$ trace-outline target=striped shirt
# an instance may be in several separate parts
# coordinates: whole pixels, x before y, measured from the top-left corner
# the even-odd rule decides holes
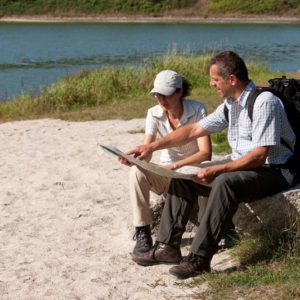
[[[247,100],[250,93],[255,87],[254,82],[249,82],[245,89],[238,99],[234,101],[230,98],[226,98],[224,102],[211,114],[205,118],[199,121],[201,127],[211,132],[218,132],[228,127],[228,142],[232,149],[231,158],[234,160],[243,156],[255,148],[262,146],[271,146],[266,160],[266,164],[282,164],[286,162],[289,157],[293,154],[290,149],[294,149],[295,139],[295,135],[289,123],[281,100],[269,92],[264,92],[259,95],[254,103],[253,112],[253,120],[252,123],[248,115],[248,105]],[[224,104],[228,109],[228,122],[226,119],[224,111]],[[281,143],[282,137],[289,146],[289,148],[285,146]]]
[[[172,132],[173,130],[167,116],[163,110],[160,105],[156,105],[148,110],[146,119],[145,132],[146,135],[152,135],[156,138],[160,138]],[[160,160],[161,164],[166,164],[181,160],[199,152],[197,140],[194,140],[182,146],[161,150]],[[183,99],[183,114],[178,124],[177,128],[182,127],[183,125],[196,123],[207,115],[206,109],[204,105],[198,101],[194,100],[187,100]]]

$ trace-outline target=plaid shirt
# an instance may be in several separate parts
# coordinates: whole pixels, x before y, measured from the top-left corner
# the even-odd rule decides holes
[[[228,127],[228,141],[232,149],[231,158],[234,160],[243,156],[255,148],[261,146],[271,146],[268,156],[266,160],[266,164],[282,164],[286,162],[289,157],[294,153],[280,142],[282,138],[293,150],[295,141],[295,135],[288,121],[282,102],[270,92],[264,92],[259,95],[256,100],[253,109],[253,120],[252,123],[248,115],[248,105],[247,100],[250,93],[255,87],[254,82],[249,82],[245,89],[238,99],[234,101],[230,98],[226,98],[224,102],[211,114],[199,121],[201,127],[211,132],[218,132]],[[228,122],[226,119],[224,112],[224,104],[228,109]]]

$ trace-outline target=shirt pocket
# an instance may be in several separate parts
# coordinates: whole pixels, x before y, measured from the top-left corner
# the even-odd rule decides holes
[[[247,120],[242,121],[244,122],[240,122],[239,127],[239,135],[241,139],[251,141],[252,139],[252,126],[251,121],[247,122]]]

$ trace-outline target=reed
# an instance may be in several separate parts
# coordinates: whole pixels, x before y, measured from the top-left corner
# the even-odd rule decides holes
[[[28,119],[42,117],[58,117],[72,119],[80,119],[79,110],[87,119],[90,114],[91,118],[100,120],[118,118],[134,118],[144,116],[146,109],[156,103],[149,93],[156,73],[164,69],[171,69],[175,70],[190,81],[193,87],[191,98],[198,99],[205,103],[210,113],[221,102],[214,90],[209,88],[209,61],[212,54],[194,55],[190,53],[186,54],[178,54],[173,50],[162,57],[149,59],[141,67],[104,67],[96,70],[79,72],[61,79],[41,92],[39,96],[34,97],[29,94],[22,94],[9,101],[0,101],[0,121],[19,119]],[[268,78],[282,74],[269,72],[264,65],[257,63],[249,66],[251,78],[262,84],[266,84]],[[115,114],[113,109],[109,113],[109,107],[117,107]],[[123,117],[120,108],[124,111]]]

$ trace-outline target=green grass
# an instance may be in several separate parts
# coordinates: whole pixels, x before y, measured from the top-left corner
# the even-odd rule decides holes
[[[215,13],[219,14],[229,13],[262,14],[279,13],[285,16],[289,10],[295,14],[300,13],[300,5],[299,0],[263,0],[265,1],[255,0],[248,1],[242,0],[213,0],[203,1],[191,0],[99,0],[63,0],[59,1],[55,0],[1,0],[0,5],[0,15],[36,15],[43,14],[57,16],[87,15],[104,14],[118,15],[123,14],[138,15],[142,14],[161,15],[165,13],[169,13],[175,10],[177,15],[182,9],[183,15],[190,6],[193,15],[210,15]]]
[[[227,131],[223,131],[221,132],[215,133],[211,136],[213,147],[213,152],[216,153],[231,153],[231,149],[227,141]]]
[[[241,269],[236,271],[206,274],[195,279],[193,286],[203,283],[207,281],[209,285],[209,289],[203,294],[199,295],[194,299],[212,299],[216,300],[227,299],[259,299],[274,299],[279,300],[300,299],[300,289],[299,285],[300,279],[300,244],[299,221],[294,227],[278,236],[263,235],[259,236],[244,236],[236,247],[232,251],[232,255],[239,258],[241,262]]]
[[[204,299],[209,299],[208,294],[213,300],[224,299],[236,299],[240,297],[243,299],[276,299],[280,300],[299,299],[300,295],[299,282],[300,278],[299,267],[299,252],[298,255],[286,258],[285,261],[275,261],[268,264],[260,264],[252,266],[248,266],[244,271],[238,271],[230,273],[212,274],[206,276],[203,280],[208,280],[211,288]]]
[[[238,12],[250,14],[263,14],[279,12],[283,12],[289,9],[296,9],[299,13],[300,5],[299,0],[263,0],[265,1],[257,0],[246,1],[244,0],[212,0],[208,2],[207,9],[211,12],[219,12],[223,13],[230,12]]]
[[[188,7],[195,4],[196,0],[159,0],[161,1],[153,0],[76,0],[78,1],[70,0],[13,0],[15,1],[7,0],[2,0],[0,4],[0,14],[5,15],[17,15],[28,14],[32,15],[37,14],[50,14],[54,15],[69,14],[67,15],[78,14],[117,13],[151,13],[164,12],[173,9],[178,9]]]
[[[149,94],[155,75],[163,69],[173,69],[189,79],[193,87],[193,92],[190,98],[198,99],[205,103],[210,113],[220,104],[220,100],[213,89],[209,89],[209,61],[211,54],[196,55],[190,54],[179,54],[171,52],[166,54],[163,58],[148,59],[143,66],[134,68],[130,67],[119,68],[115,67],[110,68],[106,67],[91,71],[83,71],[61,79],[41,92],[38,97],[32,97],[28,94],[20,94],[11,101],[1,101],[0,106],[0,121],[37,118],[44,117],[58,117],[71,120],[96,120],[123,118],[126,119],[144,117],[146,109],[155,104],[155,100]],[[261,84],[266,84],[268,78],[281,75],[280,73],[270,73],[263,64],[249,65],[251,76]]]

